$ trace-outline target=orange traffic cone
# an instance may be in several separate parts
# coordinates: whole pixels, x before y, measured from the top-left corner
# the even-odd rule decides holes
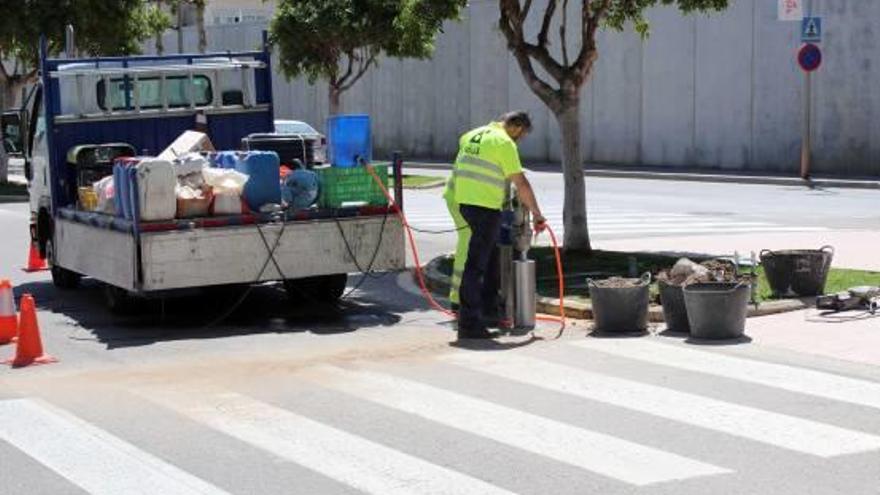
[[[18,340],[15,358],[11,360],[5,361],[4,364],[10,364],[14,367],[22,367],[34,364],[45,364],[57,362],[57,359],[44,353],[39,330],[34,299],[30,294],[23,294],[20,304],[21,308]]]
[[[35,242],[31,242],[28,259],[27,266],[24,270],[26,272],[35,272],[48,269],[46,260],[41,256],[38,248]]]
[[[14,296],[11,283],[5,278],[0,281],[0,345],[8,344],[14,340],[18,332],[18,321],[15,308]]]

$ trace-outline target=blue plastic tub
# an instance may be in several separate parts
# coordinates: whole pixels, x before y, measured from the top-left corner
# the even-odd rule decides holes
[[[362,159],[370,163],[372,150],[371,142],[370,119],[368,115],[361,114],[353,115],[337,115],[328,118],[327,125],[328,157],[332,166],[347,168],[357,166]]]

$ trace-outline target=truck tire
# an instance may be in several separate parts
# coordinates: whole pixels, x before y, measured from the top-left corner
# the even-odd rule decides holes
[[[132,312],[135,306],[134,299],[126,290],[109,284],[103,284],[103,293],[106,307],[111,313],[120,315]]]
[[[57,265],[54,258],[54,248],[53,241],[49,240],[46,244],[46,258],[49,265],[53,283],[57,288],[66,290],[73,289],[78,287],[82,277],[79,273],[69,270]]]
[[[348,275],[344,273],[331,275],[285,280],[284,286],[287,293],[290,298],[298,302],[305,303],[313,302],[334,303],[338,301],[345,291]]]

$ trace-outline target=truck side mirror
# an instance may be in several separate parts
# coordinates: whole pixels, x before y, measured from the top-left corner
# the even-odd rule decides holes
[[[2,113],[0,117],[0,129],[2,133],[3,144],[5,152],[10,155],[23,156],[25,151],[24,148],[25,138],[24,134],[26,117],[26,112],[12,111]]]

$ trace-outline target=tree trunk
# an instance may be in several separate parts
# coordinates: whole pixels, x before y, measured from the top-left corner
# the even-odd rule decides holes
[[[207,48],[207,37],[205,23],[205,2],[198,2],[196,5],[196,21],[198,33],[198,53],[205,53]]]
[[[564,239],[564,246],[566,251],[579,251],[588,253],[592,251],[587,225],[585,184],[580,139],[580,119],[579,112],[580,102],[578,98],[566,99],[559,111],[555,112],[562,136],[562,166],[564,181],[564,198],[563,217],[565,230]]]
[[[329,90],[329,115],[336,115],[341,113],[342,107],[341,99],[342,91],[340,88],[336,87],[331,84]]]
[[[155,39],[156,53],[160,56],[164,54],[164,47],[163,32],[158,32]],[[156,9],[161,13],[163,5],[163,0],[157,0],[156,5]]]
[[[16,91],[20,91],[21,84],[14,82],[18,79],[7,79],[0,87],[0,96],[2,96],[3,111],[16,109]],[[0,142],[0,184],[5,184],[8,182],[9,168],[9,156]]]
[[[7,155],[3,146],[0,146],[0,184],[5,184],[8,182],[9,168],[9,156]]]
[[[183,22],[184,18],[183,11],[183,3],[179,2],[177,5],[177,53],[183,53],[184,49],[183,47],[184,41]]]

